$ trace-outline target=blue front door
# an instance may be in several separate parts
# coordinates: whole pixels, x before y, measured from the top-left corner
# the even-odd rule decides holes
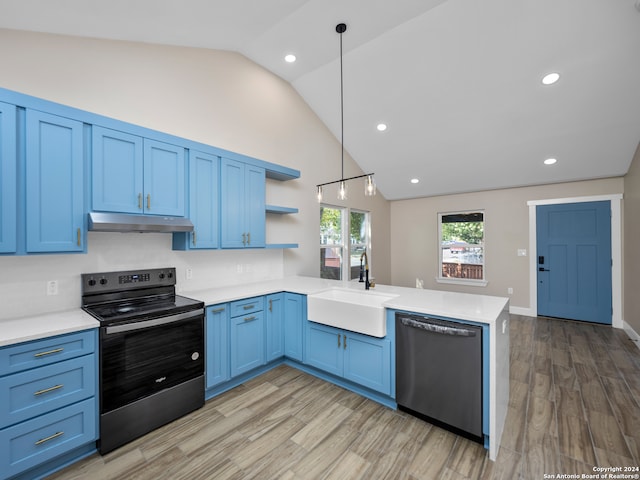
[[[537,223],[537,305],[538,315],[608,324],[612,324],[611,249],[611,210],[609,201],[579,203],[538,206],[536,211]]]

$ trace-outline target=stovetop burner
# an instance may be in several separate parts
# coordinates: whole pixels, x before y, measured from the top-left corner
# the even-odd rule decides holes
[[[111,272],[92,274],[82,274],[83,291],[82,302],[83,309],[99,320],[103,324],[109,324],[144,320],[182,313],[204,308],[205,303],[175,294],[175,268],[119,272]]]

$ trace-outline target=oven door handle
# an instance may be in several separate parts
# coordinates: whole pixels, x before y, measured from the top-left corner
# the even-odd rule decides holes
[[[106,327],[106,335],[139,330],[146,328],[158,326],[176,322],[191,318],[196,319],[204,314],[204,309],[198,309],[200,310],[191,311],[150,320],[119,325],[109,326]]]

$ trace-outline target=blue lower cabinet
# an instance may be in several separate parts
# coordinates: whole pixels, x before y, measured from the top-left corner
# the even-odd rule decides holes
[[[242,374],[262,365],[266,364],[265,349],[265,320],[263,311],[251,312],[241,316],[231,318],[230,327],[230,373],[232,377]]]
[[[266,361],[269,362],[278,359],[284,355],[284,332],[283,328],[284,316],[284,293],[278,293],[266,296],[266,324],[265,328],[266,340]]]
[[[307,332],[306,359],[305,363],[332,374],[339,376],[343,376],[343,364],[342,337],[342,330],[327,326],[309,322]]]
[[[96,389],[95,366],[95,354],[80,357],[0,378],[0,390],[7,401],[0,402],[0,425],[11,425],[87,398],[94,396]]]
[[[205,327],[206,343],[206,388],[210,388],[225,382],[230,379],[229,360],[229,308],[228,304],[209,306],[206,310],[206,323]]]
[[[391,341],[385,338],[376,338],[307,321],[305,363],[321,370],[348,380],[386,395],[391,395]]]
[[[97,358],[95,353],[97,336],[97,330],[88,330],[7,346],[0,348],[0,480],[23,474],[16,478],[37,478],[94,451],[98,435],[97,418],[98,413],[97,400]]]
[[[96,403],[94,399],[88,399],[22,423],[0,430],[0,478],[7,478],[27,470],[92,441],[96,440]]]
[[[376,338],[352,333],[343,334],[344,360],[344,378],[369,388],[390,395],[391,369],[391,346],[389,340]]]
[[[287,292],[284,295],[284,316],[283,320],[284,334],[284,355],[288,358],[302,362],[303,358],[303,347],[304,343],[303,339],[304,327],[306,320],[306,296]]]

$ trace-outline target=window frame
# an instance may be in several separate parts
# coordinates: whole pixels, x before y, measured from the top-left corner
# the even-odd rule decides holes
[[[371,247],[371,212],[364,210],[353,208],[347,208],[348,212],[348,231],[349,235],[348,248],[348,255],[349,263],[346,268],[348,271],[350,277],[351,277],[351,257],[354,247],[364,246],[367,258],[370,274],[372,270]],[[353,213],[364,214],[365,222],[365,239],[364,243],[351,243],[351,214]],[[356,278],[359,279],[359,273]],[[350,281],[355,279],[349,278]]]
[[[476,209],[472,210],[466,210],[443,212],[438,212],[437,217],[437,237],[438,259],[438,271],[435,279],[437,283],[448,284],[483,287],[488,285],[486,265],[486,233],[487,218],[486,211],[482,209]],[[445,277],[442,275],[443,267],[442,228],[443,223],[442,220],[445,216],[460,214],[472,214],[477,213],[482,214],[483,231],[482,244],[482,279],[474,279],[450,277]]]
[[[341,211],[341,236],[342,244],[319,244],[320,249],[338,248],[341,250],[340,281],[349,281],[358,280],[359,276],[354,279],[351,278],[351,258],[352,248],[350,227],[351,223],[351,213],[353,212],[365,214],[365,220],[367,224],[365,232],[365,246],[370,273],[372,269],[371,246],[371,212],[365,210],[343,206],[334,205],[326,203],[320,203],[320,214],[319,223],[322,219],[322,208],[329,208]],[[322,276],[322,267],[320,267],[320,278],[326,278]],[[358,243],[353,246],[360,246],[364,244]]]

